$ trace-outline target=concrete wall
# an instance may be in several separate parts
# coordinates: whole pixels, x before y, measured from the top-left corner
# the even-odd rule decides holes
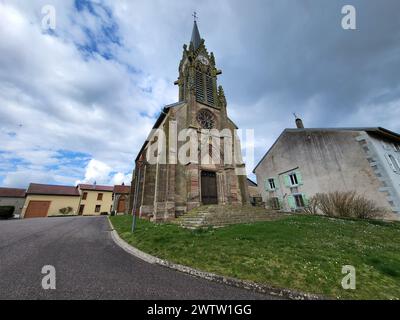
[[[391,207],[383,193],[378,191],[382,186],[381,182],[375,174],[367,158],[367,154],[358,138],[366,132],[357,131],[315,131],[307,130],[286,130],[277,141],[263,161],[255,170],[259,189],[265,202],[272,197],[278,197],[286,211],[290,209],[288,198],[293,193],[303,194],[307,199],[320,192],[349,191],[355,191],[369,199],[374,200],[378,206],[390,209]],[[285,186],[285,176],[293,172],[301,173],[302,183],[295,189]],[[267,191],[264,184],[268,178],[275,178],[277,190],[273,191]]]
[[[112,198],[113,192],[111,191],[100,191],[84,190],[80,190],[81,196],[81,200],[79,206],[84,204],[84,208],[83,215],[99,215],[103,212],[105,212],[109,213],[113,202]],[[99,212],[95,212],[96,205],[100,205],[101,207]],[[83,193],[87,191],[87,199],[83,201]],[[98,196],[101,192],[103,195],[103,199],[101,200],[97,200]]]
[[[25,198],[21,198],[5,197],[0,197],[0,206],[13,206],[15,207],[14,214],[18,214],[17,215],[21,214],[25,202]]]
[[[49,201],[51,202],[48,213],[48,216],[59,216],[63,214],[58,210],[69,207],[73,208],[73,212],[68,215],[78,215],[79,196],[63,196],[41,195],[27,195],[22,211],[21,217],[24,217],[25,213],[30,201]]]

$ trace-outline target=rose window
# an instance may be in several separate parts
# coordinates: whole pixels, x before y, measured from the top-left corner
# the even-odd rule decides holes
[[[197,116],[197,120],[203,129],[211,129],[215,127],[215,118],[212,112],[209,111],[205,109],[199,111]]]

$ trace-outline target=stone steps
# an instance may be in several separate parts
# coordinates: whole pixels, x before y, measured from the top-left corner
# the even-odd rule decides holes
[[[221,227],[234,224],[251,223],[265,221],[269,221],[281,218],[286,215],[284,213],[280,213],[273,211],[269,211],[263,208],[248,206],[234,206],[230,205],[222,206],[214,205],[216,206],[204,206],[194,209],[191,211],[175,220],[174,223],[181,225],[183,227],[193,229],[197,228],[216,227]]]

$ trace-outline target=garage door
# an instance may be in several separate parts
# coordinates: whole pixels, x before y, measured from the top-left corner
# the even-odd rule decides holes
[[[51,201],[30,201],[26,210],[26,212],[24,218],[32,218],[47,217],[48,212],[50,205]]]

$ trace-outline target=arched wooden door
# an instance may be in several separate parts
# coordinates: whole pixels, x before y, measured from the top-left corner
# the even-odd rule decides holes
[[[126,207],[126,198],[125,196],[121,196],[118,201],[118,205],[117,210],[118,213],[123,213],[121,212],[125,213]]]

